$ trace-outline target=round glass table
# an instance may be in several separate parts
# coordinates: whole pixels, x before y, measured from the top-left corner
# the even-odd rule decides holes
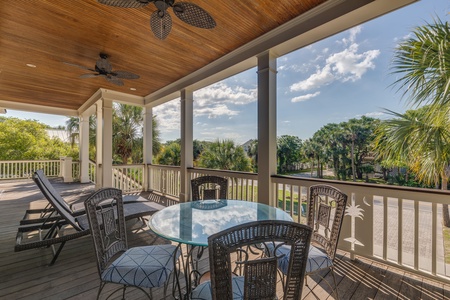
[[[188,246],[184,248],[186,252],[183,256],[187,258],[182,261],[181,265],[185,279],[186,284],[184,297],[178,276],[176,276],[176,283],[173,290],[174,295],[177,288],[180,294],[180,299],[188,299],[193,287],[197,286],[202,275],[199,271],[198,262],[202,256],[204,247],[208,247],[208,237],[213,234],[240,224],[254,221],[271,220],[277,220],[292,221],[291,216],[282,210],[264,204],[239,200],[204,200],[181,203],[167,207],[153,214],[149,222],[150,229],[158,235],[172,241],[177,242],[181,250],[181,244],[187,244]]]
[[[240,224],[261,220],[279,220],[292,221],[291,216],[282,210],[264,204],[239,200],[202,200],[182,203],[167,207],[153,214],[149,222],[150,229],[160,236],[175,242],[204,247],[208,246],[208,237],[213,234]]]

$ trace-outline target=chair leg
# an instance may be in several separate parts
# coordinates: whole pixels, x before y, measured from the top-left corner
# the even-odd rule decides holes
[[[107,283],[101,282],[99,288],[97,295],[97,298],[96,299],[98,300],[100,297],[101,292],[103,288],[106,284]]]
[[[314,272],[314,274],[320,277],[323,282],[324,282],[330,287],[331,291],[330,295],[333,294],[335,294],[336,300],[339,300],[339,297],[337,289],[337,282],[334,271],[333,267],[330,267],[329,271],[331,272],[331,276],[333,277],[334,289],[333,287],[325,278],[318,273]],[[318,298],[311,287],[308,284],[308,277],[312,274],[307,274],[305,278],[305,284],[308,288],[312,294],[314,294],[315,297]]]
[[[59,247],[55,253],[52,260],[49,265],[52,266],[56,261],[66,242],[64,241],[63,243],[62,241]]]
[[[330,271],[332,275],[334,284],[334,291],[336,296],[336,300],[339,300],[338,290],[337,287],[337,283],[335,275],[334,269],[335,268],[331,267]]]

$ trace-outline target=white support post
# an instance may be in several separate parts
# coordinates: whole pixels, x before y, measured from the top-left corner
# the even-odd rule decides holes
[[[273,199],[273,186],[271,182],[271,175],[275,175],[277,171],[276,158],[276,68],[276,58],[274,54],[268,51],[258,56],[258,146],[258,202],[270,205],[275,205],[275,199]]]
[[[62,161],[62,169],[61,167],[62,173],[63,181],[67,183],[69,182],[73,182],[72,171],[72,158],[70,157],[63,157],[61,163]]]
[[[100,100],[96,102],[96,174],[95,172],[96,179],[96,189],[97,189],[101,188],[103,183],[102,176],[102,162],[103,148],[102,144],[103,140],[103,109],[102,111],[103,102],[104,101]]]
[[[153,135],[152,137],[153,122],[152,107],[144,107],[144,113],[143,117],[144,121],[143,144],[143,152],[144,174],[144,191],[146,191],[150,188],[151,190],[151,170],[149,170],[147,166],[152,164],[153,152],[152,154],[153,144]]]
[[[89,183],[89,115],[83,113],[80,118],[79,127],[80,138],[79,139],[80,155],[79,160],[80,158],[80,183]]]
[[[112,126],[112,116],[113,114],[112,101],[103,99],[103,132],[102,139],[103,137],[102,150],[102,183],[102,187],[113,187],[112,176],[112,137],[113,133]]]
[[[180,186],[180,194],[179,198],[180,202],[185,202],[189,200],[190,186],[190,178],[188,172],[188,168],[193,166],[193,91],[189,90],[182,90],[181,93],[181,151]]]

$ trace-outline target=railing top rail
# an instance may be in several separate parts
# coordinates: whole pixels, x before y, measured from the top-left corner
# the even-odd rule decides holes
[[[0,160],[0,163],[17,163],[34,162],[38,163],[41,162],[58,162],[61,160]]]
[[[272,177],[272,182],[277,183],[297,185],[302,182],[306,187],[314,184],[321,183],[329,184],[335,186],[340,189],[348,191],[348,190],[362,194],[372,195],[414,200],[441,203],[450,203],[450,190],[428,189],[422,188],[387,185],[357,182],[346,182],[342,181],[313,178],[308,178],[288,176],[274,175]]]
[[[220,176],[226,177],[224,176],[231,177],[237,177],[245,179],[251,179],[256,180],[258,175],[257,173],[243,172],[238,171],[220,170],[216,170],[201,168],[188,168],[188,173],[195,173]]]
[[[171,166],[167,165],[151,164],[146,165],[151,168],[165,169],[169,169],[178,170],[180,169],[180,166]]]
[[[111,167],[115,168],[131,168],[144,167],[144,164],[116,164]]]

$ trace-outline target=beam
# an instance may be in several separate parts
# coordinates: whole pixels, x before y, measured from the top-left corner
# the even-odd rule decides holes
[[[7,109],[23,111],[38,113],[51,114],[57,115],[74,116],[78,116],[78,114],[77,110],[57,108],[55,107],[37,105],[26,103],[21,103],[9,101],[6,101],[0,100],[0,107]]]

